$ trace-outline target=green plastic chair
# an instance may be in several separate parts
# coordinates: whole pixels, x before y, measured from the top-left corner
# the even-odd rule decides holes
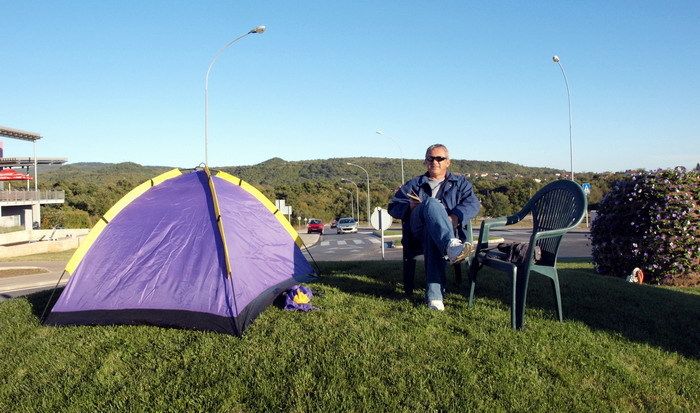
[[[559,245],[564,234],[578,225],[582,219],[587,206],[586,196],[579,184],[569,180],[557,180],[543,187],[531,198],[521,211],[511,216],[489,219],[482,222],[474,259],[472,260],[469,271],[470,290],[469,295],[469,307],[473,306],[474,294],[478,272],[484,265],[510,274],[512,278],[511,317],[512,329],[521,329],[523,325],[528,283],[530,272],[534,271],[551,279],[556,301],[558,319],[563,322],[560,290],[556,264]],[[503,227],[517,223],[532,212],[533,226],[526,257],[526,263],[519,266],[504,259],[489,253],[488,248],[489,231],[493,228]],[[534,246],[539,246],[541,250],[541,258],[535,263],[534,258]]]

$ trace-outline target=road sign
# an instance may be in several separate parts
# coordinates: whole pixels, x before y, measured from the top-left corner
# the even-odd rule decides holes
[[[583,190],[586,195],[589,195],[591,190],[591,184],[587,182],[581,184]]]
[[[391,226],[392,222],[392,218],[387,210],[377,207],[371,215],[370,221],[373,228],[377,230],[383,231],[387,229]]]
[[[381,247],[382,259],[386,258],[385,257],[384,248],[384,231],[390,227],[392,223],[392,218],[387,210],[377,207],[371,215],[370,222],[373,228],[381,232]]]

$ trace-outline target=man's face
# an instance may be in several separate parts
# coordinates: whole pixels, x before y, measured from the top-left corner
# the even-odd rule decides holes
[[[448,167],[450,166],[450,161],[448,157],[447,153],[445,149],[441,147],[436,147],[429,151],[424,162],[427,168],[428,176],[432,178],[442,178],[446,175]],[[438,161],[439,159],[443,159],[442,161]]]

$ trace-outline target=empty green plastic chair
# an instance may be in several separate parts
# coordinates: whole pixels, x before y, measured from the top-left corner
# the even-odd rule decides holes
[[[474,294],[478,272],[484,265],[510,274],[512,279],[511,314],[511,324],[513,329],[522,329],[523,323],[529,276],[532,271],[547,276],[552,282],[557,308],[558,320],[563,320],[559,282],[556,265],[558,251],[561,239],[566,232],[576,227],[581,221],[587,206],[585,194],[579,184],[569,180],[558,180],[546,185],[531,198],[521,211],[511,216],[484,220],[481,226],[475,257],[471,262],[469,274],[470,285],[469,296],[469,306],[473,306]],[[519,266],[502,257],[492,253],[488,249],[489,230],[493,228],[503,227],[517,223],[532,212],[533,226],[525,259]],[[535,245],[540,248],[541,256],[536,262],[534,259]]]

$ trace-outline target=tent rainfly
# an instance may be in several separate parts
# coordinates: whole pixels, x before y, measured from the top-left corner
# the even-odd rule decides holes
[[[302,242],[296,231],[270,201],[254,187],[238,178],[224,172],[213,174],[206,167],[202,170],[187,171],[171,170],[135,188],[114,205],[93,228],[66,266],[65,272],[71,275],[70,280],[45,321],[49,325],[81,325],[142,324],[213,331],[241,335],[250,324],[276,297],[294,284],[311,281],[316,278],[315,272],[301,251]]]

